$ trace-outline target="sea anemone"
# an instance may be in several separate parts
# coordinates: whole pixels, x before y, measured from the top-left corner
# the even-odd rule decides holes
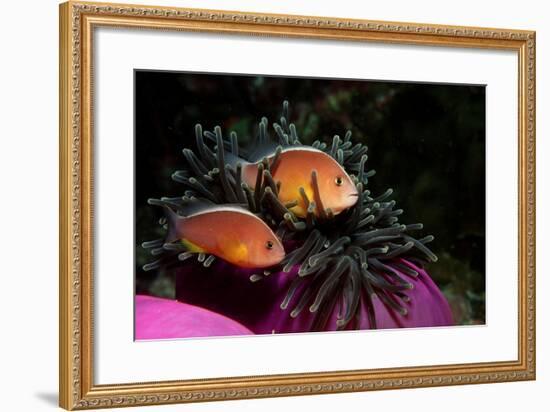
[[[289,273],[275,272],[256,283],[249,282],[250,270],[240,268],[221,261],[216,262],[215,273],[195,261],[175,269],[176,296],[178,300],[219,313],[240,323],[256,334],[303,332],[310,332],[316,330],[317,314],[304,309],[295,317],[290,316],[292,309],[300,299],[304,290],[308,286],[305,282],[297,290],[286,309],[281,309],[280,304],[296,276],[299,267],[295,266]],[[440,326],[453,324],[452,317],[447,301],[425,270],[409,262],[402,262],[418,272],[419,276],[409,279],[414,287],[406,293],[411,298],[401,303],[407,310],[408,314],[402,315],[375,296],[371,297],[376,325],[370,323],[364,299],[358,309],[358,321],[354,325],[348,324],[347,329],[371,329],[375,326],[379,329]],[[324,330],[335,330],[342,329],[337,323],[340,306],[336,304],[326,320]]]
[[[186,167],[174,173],[171,178],[184,186],[183,196],[148,200],[151,205],[167,206],[178,212],[198,198],[218,204],[239,204],[262,218],[284,242],[287,255],[279,265],[263,271],[236,270],[255,284],[274,283],[267,278],[284,277],[272,290],[271,300],[277,299],[276,307],[272,308],[273,330],[303,331],[378,328],[388,326],[379,322],[387,311],[397,326],[407,324],[412,307],[417,307],[425,294],[414,292],[421,286],[431,291],[435,286],[424,270],[425,263],[437,261],[437,257],[426,245],[435,238],[430,235],[418,239],[411,233],[423,228],[421,223],[403,224],[398,221],[403,211],[397,208],[390,189],[379,195],[374,195],[366,188],[375,171],[366,169],[367,147],[360,143],[353,144],[350,130],[341,138],[335,135],[329,144],[317,140],[310,146],[329,154],[348,172],[357,187],[358,199],[353,207],[337,215],[323,205],[315,169],[310,173],[314,195],[309,197],[303,187],[300,192],[308,211],[302,219],[291,211],[295,203],[283,204],[278,197],[279,187],[271,173],[283,148],[302,145],[294,124],[290,122],[288,101],[284,102],[282,117],[271,125],[279,145],[271,162],[266,159],[259,163],[257,179],[253,188],[241,181],[241,163],[232,166],[225,160],[226,152],[247,160],[255,145],[263,145],[271,140],[268,121],[264,116],[259,123],[255,141],[248,148],[240,148],[235,131],[224,138],[218,125],[212,132],[204,131],[200,123],[195,126],[196,152],[188,148],[183,149]],[[162,266],[196,267],[181,248],[159,239],[142,244],[158,259],[144,266],[145,271]],[[432,321],[433,325],[452,323],[447,303],[435,287],[446,315],[441,319]],[[212,266],[215,257],[198,254],[197,259],[205,267]],[[219,262],[212,272],[228,272],[225,262]],[[163,217],[158,223],[166,227],[166,221]],[[293,323],[301,327],[279,326]],[[411,303],[413,296],[418,302]]]
[[[239,323],[220,314],[195,306],[173,300],[141,295],[136,295],[135,300],[135,336],[137,340],[158,339],[169,339],[187,337],[221,336],[236,335],[251,335],[251,331]]]

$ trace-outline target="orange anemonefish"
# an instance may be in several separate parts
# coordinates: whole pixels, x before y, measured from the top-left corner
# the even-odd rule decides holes
[[[300,187],[304,188],[305,193],[310,201],[320,202],[325,209],[330,208],[335,215],[355,205],[358,199],[358,192],[356,186],[342,166],[328,154],[315,148],[300,146],[283,148],[275,164],[273,162],[275,155],[275,151],[263,157],[272,164],[271,171],[274,181],[280,183],[280,188],[278,196],[283,204],[297,202],[296,206],[289,209],[299,217],[305,217],[307,213],[307,206],[300,192]],[[238,160],[242,165],[242,181],[252,188],[255,186],[258,170],[258,164],[262,161],[254,162],[248,162],[242,159],[236,159],[230,153],[228,157],[235,164]],[[320,199],[316,199],[312,179],[312,171],[316,171]],[[316,207],[315,213],[319,216],[319,211]]]
[[[188,252],[211,254],[237,266],[245,268],[264,268],[276,265],[282,261],[285,256],[284,248],[281,242],[269,227],[259,217],[240,207],[228,205],[208,205],[186,216],[181,216],[175,213],[171,208],[165,207],[168,223],[168,234],[165,243],[179,242],[184,245]]]

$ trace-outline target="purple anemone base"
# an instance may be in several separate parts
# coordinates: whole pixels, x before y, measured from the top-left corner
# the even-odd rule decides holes
[[[287,273],[281,272],[272,274],[258,282],[250,282],[249,277],[255,272],[237,268],[221,261],[207,270],[200,264],[191,264],[176,270],[176,301],[140,295],[136,296],[136,340],[143,340],[260,334],[311,332],[315,318],[307,305],[294,319],[290,314],[308,283],[297,291],[285,310],[280,308],[291,282],[297,275],[297,267]],[[404,259],[398,260],[420,274],[416,278],[400,273],[413,284],[413,288],[407,291],[408,301],[399,303],[408,310],[406,315],[400,314],[374,296],[373,305],[377,329],[447,326],[454,325],[450,305],[425,270]],[[324,329],[329,332],[337,329],[338,316],[342,309],[340,301],[336,301]],[[366,304],[362,299],[356,329],[372,329],[373,325],[369,324]]]
[[[176,298],[181,302],[204,308],[233,320],[247,328],[255,334],[311,332],[314,318],[307,305],[295,319],[289,315],[299,299],[304,288],[298,290],[285,311],[280,308],[291,282],[297,274],[297,267],[287,273],[280,272],[272,274],[258,282],[252,282],[248,279],[255,271],[237,268],[223,262],[219,262],[206,270],[199,264],[190,264],[178,269],[176,275]],[[373,301],[377,329],[449,326],[454,324],[451,311],[448,302],[425,270],[406,260],[399,258],[399,262],[406,265],[419,273],[418,277],[411,277],[401,272],[402,278],[407,278],[414,287],[405,293],[411,300],[399,303],[407,309],[407,315],[402,315],[386,305],[379,299],[374,296]],[[337,301],[325,327],[327,331],[337,330],[336,322],[340,311],[340,302]],[[371,329],[368,319],[366,305],[363,300],[360,308],[358,329]],[[224,335],[220,330],[202,336]]]

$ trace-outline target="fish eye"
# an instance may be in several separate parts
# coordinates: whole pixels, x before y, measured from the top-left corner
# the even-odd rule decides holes
[[[341,186],[343,183],[343,178],[341,176],[337,176],[335,179],[335,183],[337,186]]]
[[[266,243],[266,245],[265,245],[267,249],[273,249],[274,243],[270,240],[269,239]]]

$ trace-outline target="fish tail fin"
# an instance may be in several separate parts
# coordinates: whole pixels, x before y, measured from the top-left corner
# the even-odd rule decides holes
[[[180,216],[169,207],[167,206],[163,206],[167,220],[168,231],[165,242],[170,243],[178,239],[178,228],[177,230],[179,220],[184,219],[185,218]]]
[[[173,243],[178,240],[178,246],[175,247],[182,247],[189,253],[205,253],[205,250],[200,247],[184,237],[184,234],[179,232],[178,223],[187,218],[179,215],[170,208],[168,206],[164,206],[165,212],[167,219],[168,229],[168,233],[164,243],[168,244]]]
[[[231,166],[234,170],[238,171],[237,165],[241,165],[241,178],[243,182],[252,188],[256,179],[257,171],[257,165],[246,160],[230,152],[224,152],[224,157],[225,163]]]

